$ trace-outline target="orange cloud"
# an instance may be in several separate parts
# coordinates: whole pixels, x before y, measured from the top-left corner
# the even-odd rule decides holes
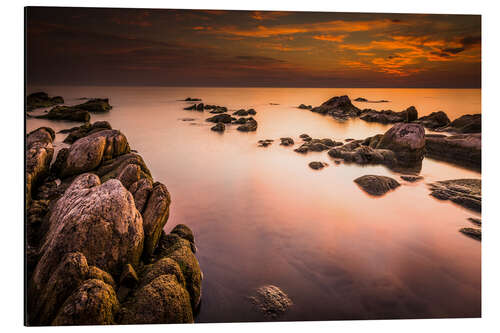
[[[280,43],[260,43],[254,46],[258,47],[256,48],[266,49],[270,49],[284,52],[301,51],[308,51],[312,49],[309,47],[296,47],[286,46]]]
[[[335,35],[337,36],[331,35],[316,35],[312,38],[319,40],[334,42],[341,42],[348,36],[346,35]]]
[[[266,26],[260,25],[255,28],[249,29],[244,29],[234,26],[225,26],[214,30],[215,32],[223,34],[235,35],[245,37],[250,37],[265,38],[274,36],[298,34],[303,33],[311,33],[318,32],[322,33],[329,32],[354,32],[380,29],[388,27],[393,24],[401,25],[403,23],[394,23],[393,21],[386,19],[380,19],[382,20],[360,21],[353,21],[337,20],[324,22],[305,24],[293,24]]]
[[[259,21],[268,20],[276,20],[277,18],[289,15],[291,14],[288,12],[268,11],[253,11],[255,12],[251,12],[250,17],[254,19]]]

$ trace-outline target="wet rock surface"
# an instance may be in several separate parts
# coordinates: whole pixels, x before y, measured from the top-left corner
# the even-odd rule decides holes
[[[225,131],[225,127],[224,123],[220,122],[218,123],[212,127],[211,128],[212,131],[220,132],[224,132]]]
[[[328,166],[328,164],[323,162],[315,161],[313,161],[308,164],[310,168],[315,169],[313,170],[318,170],[323,168],[327,166]]]
[[[273,319],[277,318],[285,313],[293,304],[292,300],[288,296],[285,292],[282,291],[279,287],[272,285],[267,285],[261,287],[256,290],[255,295],[249,297],[250,300],[254,305],[257,311],[263,313],[266,318]]]
[[[446,136],[447,135],[433,134],[427,134],[425,137],[425,146],[426,156],[436,159],[471,168],[477,169],[481,167],[482,139],[481,133],[476,133],[474,134],[462,134]]]
[[[292,138],[288,137],[283,137],[285,138],[280,138],[281,143],[280,144],[280,145],[287,146],[294,145],[294,140]]]
[[[440,200],[449,200],[463,207],[474,211],[481,212],[481,179],[455,179],[451,180],[440,181],[428,184],[431,191],[430,195]]]
[[[466,227],[468,228],[461,228],[459,231],[464,234],[472,238],[479,240],[481,240],[482,234],[481,229],[476,228],[472,228]]]
[[[248,118],[247,118],[244,124],[237,127],[237,130],[240,131],[245,132],[249,132],[256,131],[258,126],[258,124],[256,120],[254,118],[250,117]]]
[[[364,191],[372,195],[376,196],[380,196],[390,191],[395,189],[401,185],[394,179],[389,177],[384,176],[370,175],[366,175],[355,179],[354,182],[358,184]]]
[[[391,110],[386,110],[378,111],[370,109],[366,109],[361,112],[360,119],[370,122],[375,122],[385,124],[404,122],[410,122],[418,119],[418,111],[412,105],[408,108],[400,112],[396,112]]]

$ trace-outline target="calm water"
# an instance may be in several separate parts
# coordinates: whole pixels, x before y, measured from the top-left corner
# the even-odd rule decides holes
[[[271,88],[71,87],[32,87],[29,92],[41,89],[52,95],[62,95],[69,104],[77,103],[79,97],[109,97],[113,108],[109,114],[92,116],[92,121],[106,120],[125,133],[132,147],[144,157],[156,180],[166,184],[172,196],[171,216],[165,228],[167,232],[178,223],[188,224],[195,233],[199,259],[204,275],[202,305],[196,322],[249,321],[265,320],[245,298],[261,285],[274,284],[283,289],[295,303],[280,320],[307,320],[444,317],[478,317],[481,313],[481,243],[458,233],[459,228],[472,225],[465,219],[477,215],[449,202],[441,202],[429,196],[426,182],[458,178],[481,178],[480,173],[429,159],[424,159],[421,173],[426,180],[415,184],[406,184],[380,198],[373,198],[362,192],[352,180],[365,174],[400,176],[381,166],[334,165],[326,152],[303,155],[294,152],[292,148],[279,145],[279,137],[290,136],[300,143],[299,134],[306,133],[315,138],[358,139],[384,132],[388,126],[355,120],[340,123],[331,118],[296,108],[300,103],[318,105],[331,97],[343,94],[372,100],[387,99],[392,102],[378,104],[354,103],[361,108],[402,110],[413,104],[422,116],[438,110],[444,110],[452,120],[463,114],[481,112],[481,90],[408,89],[293,89]],[[256,133],[241,133],[231,126],[223,135],[210,131],[211,124],[203,121],[209,114],[181,110],[188,104],[179,100],[189,96],[202,98],[205,103],[222,105],[232,109],[255,107],[259,126]],[[78,124],[27,119],[27,131],[48,125],[58,131]],[[315,160],[329,162],[330,166],[320,171],[309,169],[308,163]],[[278,139],[274,144],[266,148],[256,147],[259,139]],[[56,148],[62,147],[63,134],[56,137]],[[186,122],[179,120],[186,117],[196,118]]]

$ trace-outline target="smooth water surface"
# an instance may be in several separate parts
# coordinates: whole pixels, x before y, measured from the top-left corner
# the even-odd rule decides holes
[[[145,87],[31,87],[28,92],[43,90],[52,95],[62,95],[68,104],[77,104],[79,97],[109,97],[113,108],[108,114],[92,115],[92,121],[106,120],[125,133],[132,147],[142,155],[156,180],[166,184],[172,196],[171,216],[164,230],[168,231],[180,223],[187,224],[195,233],[198,258],[204,274],[202,303],[196,322],[251,321],[266,320],[247,299],[258,286],[276,284],[289,295],[295,304],[278,320],[317,320],[385,318],[472,317],[481,316],[481,243],[459,233],[459,228],[471,225],[466,218],[478,215],[452,203],[439,201],[430,196],[426,183],[454,178],[481,178],[480,173],[424,158],[421,173],[426,179],[413,184],[401,181],[399,175],[382,166],[336,165],[326,152],[299,154],[293,151],[302,141],[297,137],[304,132],[314,138],[359,139],[385,132],[390,126],[365,122],[358,119],[342,122],[295,107],[302,103],[317,106],[331,97],[346,94],[352,98],[364,97],[370,100],[388,99],[390,103],[353,103],[362,108],[402,110],[413,104],[421,116],[439,110],[445,111],[452,120],[461,115],[481,112],[480,89],[348,89]],[[230,109],[255,108],[259,129],[252,133],[241,133],[232,125],[222,134],[210,131],[212,124],[204,121],[211,114],[182,110],[189,104],[180,100],[189,96],[203,98],[204,103],[226,106]],[[365,174],[388,175],[400,180],[402,186],[380,198],[369,196],[352,181]],[[49,125],[57,131],[79,124],[28,118],[27,131]],[[330,163],[327,168],[316,172],[308,167],[310,160]],[[290,136],[297,142],[294,147],[279,146],[279,137]],[[256,147],[259,139],[276,139],[268,148]],[[63,147],[64,135],[57,134],[56,148]],[[183,117],[196,119],[182,122]]]

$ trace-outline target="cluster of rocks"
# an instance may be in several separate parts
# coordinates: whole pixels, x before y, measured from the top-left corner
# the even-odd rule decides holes
[[[193,322],[193,313],[200,304],[202,274],[195,254],[194,235],[186,225],[178,225],[167,235],[163,229],[169,217],[171,198],[165,185],[155,181],[140,155],[132,153],[126,137],[119,131],[95,123],[86,127],[71,129],[75,141],[67,148],[61,149],[52,165],[55,134],[51,128],[43,127],[29,133],[26,139],[26,218],[27,242],[26,252],[27,270],[27,324],[32,326],[45,325],[73,325],[171,323]]]
[[[301,134],[299,137],[305,142],[293,151],[304,154],[310,151],[319,152],[330,149],[330,148],[342,145],[342,143],[333,140],[329,138],[317,139],[312,139],[309,135],[305,134]]]
[[[257,112],[252,108],[247,110],[243,109],[240,109],[234,112],[233,115],[241,116],[243,117],[251,115],[256,115]]]
[[[27,96],[26,103],[26,110],[31,111],[38,108],[49,107],[59,104],[63,104],[64,100],[62,96],[57,96],[49,97],[48,93],[42,92],[37,92],[31,94]]]
[[[245,117],[236,118],[226,113],[218,114],[212,117],[206,119],[207,122],[212,122],[217,124],[211,128],[213,131],[217,131],[222,132],[226,129],[224,124],[236,124],[241,126],[236,127],[238,131],[246,132],[255,131],[257,130],[258,124],[256,120],[252,117],[244,118]]]
[[[206,105],[203,103],[199,103],[197,104],[193,104],[189,106],[184,108],[184,110],[190,110],[202,112],[205,110],[211,110],[210,113],[214,114],[218,114],[227,112],[228,110],[227,108],[222,106],[216,105]]]
[[[92,98],[83,103],[77,105],[71,106],[56,106],[49,111],[45,114],[37,116],[35,118],[55,120],[63,120],[81,122],[89,122],[91,117],[89,113],[102,113],[110,111],[112,107],[109,103],[109,99],[105,98],[104,99],[98,98]]]

